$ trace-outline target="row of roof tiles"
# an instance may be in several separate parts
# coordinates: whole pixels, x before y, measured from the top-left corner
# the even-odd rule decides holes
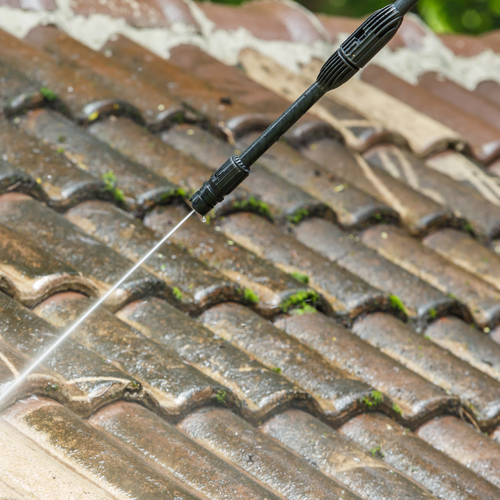
[[[104,498],[176,496],[180,498],[497,498],[500,481],[497,433],[485,437],[455,416],[460,416],[491,432],[500,421],[500,350],[493,340],[464,321],[489,329],[498,324],[498,257],[482,243],[497,245],[496,206],[483,192],[496,182],[459,152],[412,163],[399,138],[388,150],[370,149],[378,141],[358,142],[383,128],[347,105],[338,103],[301,123],[288,139],[303,155],[283,143],[262,161],[244,188],[226,201],[212,227],[193,219],[145,267],[112,296],[107,305],[23,385],[11,401],[34,394],[46,396],[22,400],[4,412],[1,427],[10,468],[0,492],[15,497],[54,498],[54,483],[65,487],[56,494]],[[2,120],[2,191],[0,217],[2,228],[2,291],[2,308],[1,353],[4,385],[90,302],[86,296],[102,295],[140,255],[187,212],[180,201],[228,157],[287,104],[234,69],[223,66],[190,46],[173,52],[173,66],[122,38],[113,43],[107,60],[51,28],[38,28],[27,40],[53,54],[53,58],[2,33],[8,49],[2,64],[10,103]],[[483,183],[443,175],[450,155],[469,172],[479,169]],[[241,57],[248,74],[263,84],[254,68],[268,63],[252,54]],[[325,313],[281,315],[299,304],[302,314],[313,304]],[[42,463],[36,476],[53,480],[34,481],[33,463]],[[457,455],[455,443],[450,436],[470,452]],[[341,144],[340,136],[356,151],[366,153],[364,158]],[[291,98],[270,78],[269,87]],[[154,135],[128,118],[163,133]],[[462,144],[452,133],[445,145]],[[311,78],[307,69],[294,83]],[[181,117],[193,124],[172,126]],[[468,206],[458,193],[473,197]],[[196,73],[202,60],[208,71]],[[398,222],[403,230],[380,222]],[[82,129],[67,118],[89,125]],[[476,240],[462,229],[473,229]],[[218,137],[206,132],[207,123]]]

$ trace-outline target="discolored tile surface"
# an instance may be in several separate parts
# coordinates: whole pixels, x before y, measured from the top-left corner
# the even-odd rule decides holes
[[[499,490],[487,481],[479,477],[473,472],[435,449],[402,426],[392,421],[387,417],[380,414],[371,414],[357,417],[344,425],[338,430],[342,435],[357,442],[368,451],[381,458],[388,464],[406,475],[427,489],[438,498],[444,498],[452,500],[481,500],[497,498]]]
[[[190,319],[172,307],[155,298],[130,304],[118,313],[118,317],[151,339],[174,351],[180,356],[206,375],[229,388],[220,390],[212,396],[214,404],[234,406],[246,418],[256,422],[277,411],[278,407],[285,408],[293,404],[302,405],[311,408],[313,404],[312,398],[307,393],[288,381],[281,375],[257,361],[255,357],[235,347],[219,336],[215,335],[201,324]]]
[[[453,417],[441,417],[433,420],[423,426],[418,430],[417,435],[437,449],[476,473],[483,477],[497,487],[500,487],[500,445],[461,420]]]
[[[461,399],[462,403],[475,418],[481,427],[487,429],[495,425],[500,420],[500,383],[492,378],[469,365],[415,332],[393,316],[378,313],[359,320],[353,328],[353,332],[361,338],[411,369],[433,383]]]
[[[210,306],[229,300],[244,301],[244,295],[238,285],[230,281],[217,271],[192,256],[185,250],[168,240],[147,261],[143,266],[148,272],[167,283],[164,296],[177,307],[191,313],[198,313]],[[159,240],[151,230],[143,225],[140,220],[136,219],[109,203],[96,201],[81,204],[66,213],[65,217],[74,224],[125,257],[135,262],[139,261]]]
[[[230,239],[291,275],[300,275],[315,290],[322,295],[333,312],[348,322],[359,315],[370,311],[388,309],[388,301],[386,296],[349,272],[317,254],[281,231],[263,218],[252,214],[235,214],[224,218],[219,224],[223,233]]]
[[[394,308],[401,307],[396,297],[402,302],[405,314],[418,325],[424,324],[435,317],[452,313],[467,315],[458,302],[402,268],[388,260],[359,242],[359,236],[345,232],[330,222],[315,218],[304,220],[294,228],[294,235],[301,243],[367,282],[372,286],[384,291],[392,297],[392,303]]]
[[[131,262],[91,237],[57,213],[25,195],[17,194],[9,194],[0,197],[0,223],[15,231],[21,236],[29,240],[36,239],[37,245],[47,252],[56,254],[58,258],[92,281],[99,295],[103,295],[131,268]],[[127,302],[148,293],[159,293],[164,287],[164,283],[144,270],[139,269],[116,290],[107,300],[106,305],[111,308],[118,308]]]
[[[184,419],[178,426],[183,432],[208,449],[251,475],[277,494],[288,499],[320,500],[344,498],[346,500],[359,500],[359,496],[353,493],[335,481],[324,476],[320,471],[274,440],[263,434],[227,410],[214,409],[197,412]]]
[[[475,321],[482,327],[497,324],[500,312],[498,305],[499,295],[497,289],[470,273],[456,266],[445,258],[425,247],[396,228],[388,226],[378,226],[365,231],[361,239],[363,243],[394,263],[427,282],[444,293],[451,294],[468,307]]]
[[[387,406],[379,395],[373,393],[363,402],[366,411],[376,409],[384,411],[393,417],[412,426],[426,420],[432,415],[457,411],[458,399],[416,373],[412,366],[406,367],[397,360],[358,337],[331,319],[321,314],[305,314],[307,315],[282,317],[273,324],[318,353],[332,364],[350,375],[363,381],[391,399],[392,403]]]
[[[188,486],[203,498],[214,500],[224,500],[230,498],[257,500],[276,500],[280,498],[239,470],[198,444],[174,427],[139,405],[124,403],[116,403],[105,408],[91,418],[90,423],[99,429],[119,439],[121,444],[130,450],[135,452],[144,459],[170,474],[175,478]]]
[[[274,417],[263,425],[261,429],[264,433],[273,437],[300,455],[320,469],[324,474],[337,480],[356,493],[362,498],[377,500],[386,498],[411,499],[434,499],[434,496],[403,475],[395,471],[380,460],[373,456],[356,443],[346,438],[313,417],[305,413],[291,410]]]
[[[320,410],[328,421],[337,423],[344,420],[350,415],[363,411],[363,398],[371,398],[371,388],[365,383],[355,379],[342,370],[331,365],[315,353],[247,308],[234,304],[223,304],[203,313],[199,320],[217,335],[225,339],[257,359],[271,369],[283,374],[286,378],[301,387],[315,398]]]
[[[79,342],[134,378],[141,382],[148,396],[143,401],[171,418],[184,415],[194,408],[210,403],[216,394],[225,388],[217,382],[204,375],[180,358],[170,349],[150,340],[106,310],[101,309],[92,314],[92,318],[82,324],[74,334]],[[75,293],[56,294],[35,308],[35,313],[56,327],[62,329],[69,327],[91,304],[86,297]]]

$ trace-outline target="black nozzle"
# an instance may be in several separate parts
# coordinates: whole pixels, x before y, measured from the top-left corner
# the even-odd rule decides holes
[[[224,197],[230,193],[246,179],[250,173],[250,169],[246,167],[238,156],[232,156],[203,184],[202,188],[191,197],[192,207],[196,212],[203,216],[207,214],[219,203],[223,201]]]
[[[327,92],[339,87],[348,81],[376,55],[394,36],[402,23],[404,16],[419,0],[396,0],[396,2],[381,9],[373,14],[354,32],[326,62],[320,72],[316,82],[255,141],[239,156],[233,156],[213,175],[191,199],[193,209],[201,215],[205,215],[239,185],[249,175],[251,166],[276,142]]]

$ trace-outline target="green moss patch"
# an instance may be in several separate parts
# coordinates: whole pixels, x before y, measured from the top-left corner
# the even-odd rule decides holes
[[[106,190],[112,193],[116,201],[121,203],[125,203],[125,197],[123,191],[117,187],[118,181],[116,175],[112,172],[114,171],[110,171],[101,175],[101,177],[104,182],[106,186]]]
[[[252,304],[257,304],[259,301],[259,296],[253,291],[251,289],[245,288],[244,293],[244,298],[245,302]]]
[[[281,310],[286,313],[290,310],[296,308],[300,309],[309,306],[315,305],[320,299],[319,294],[313,291],[300,291],[293,295],[289,297],[281,303]]]
[[[291,273],[291,276],[295,278],[298,281],[304,284],[309,284],[309,276],[303,273],[297,272],[293,272],[295,273]]]
[[[256,199],[255,197],[251,196],[248,200],[238,201],[233,204],[233,209],[241,211],[247,211],[257,213],[268,218],[268,219],[272,220],[272,216],[270,212],[268,204]]]

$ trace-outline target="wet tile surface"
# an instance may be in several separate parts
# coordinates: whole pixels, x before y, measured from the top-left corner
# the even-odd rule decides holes
[[[288,411],[273,418],[264,424],[261,429],[264,433],[273,437],[300,455],[320,469],[324,474],[337,480],[356,493],[362,498],[377,500],[386,498],[411,499],[434,499],[434,496],[403,475],[396,472],[382,461],[373,456],[356,443],[344,437],[310,415],[297,411]]]
[[[372,389],[365,383],[355,379],[341,369],[330,365],[318,355],[244,306],[233,304],[223,304],[203,313],[199,320],[217,335],[225,339],[277,372],[283,374],[287,379],[300,386],[314,397],[325,418],[332,422],[342,421],[349,414],[357,413],[363,409],[363,398],[370,398]]]
[[[292,383],[288,382],[281,374],[260,363],[256,357],[237,348],[220,336],[216,335],[199,323],[188,318],[174,308],[155,298],[130,304],[118,313],[118,317],[151,339],[174,351],[180,356],[206,375],[224,385],[227,389],[220,389],[213,397],[214,404],[235,406],[247,419],[257,421],[276,411],[279,406],[286,408],[291,404],[297,404],[312,408],[313,404],[311,397]]]
[[[444,498],[452,500],[472,499],[477,500],[493,499],[497,498],[499,490],[487,481],[479,477],[473,472],[435,449],[403,427],[380,414],[358,416],[339,429],[341,434],[355,441],[390,465],[423,486],[438,498]]]
[[[231,463],[239,467],[264,484],[278,495],[291,500],[299,499],[310,500],[339,499],[352,500],[361,498],[341,485],[325,476],[316,468],[285,448],[276,441],[263,434],[227,410],[201,410],[189,416],[179,424],[179,428],[197,442]]]
[[[397,360],[358,337],[331,319],[321,314],[308,314],[300,316],[289,316],[278,319],[274,325],[320,354],[332,364],[350,375],[363,381],[376,389],[380,394],[373,393],[364,401],[365,411],[376,410],[382,411],[412,426],[419,422],[424,421],[432,415],[457,410],[458,398],[451,395],[416,373],[411,367],[406,367]],[[391,399],[388,405],[381,397],[382,393]]]

